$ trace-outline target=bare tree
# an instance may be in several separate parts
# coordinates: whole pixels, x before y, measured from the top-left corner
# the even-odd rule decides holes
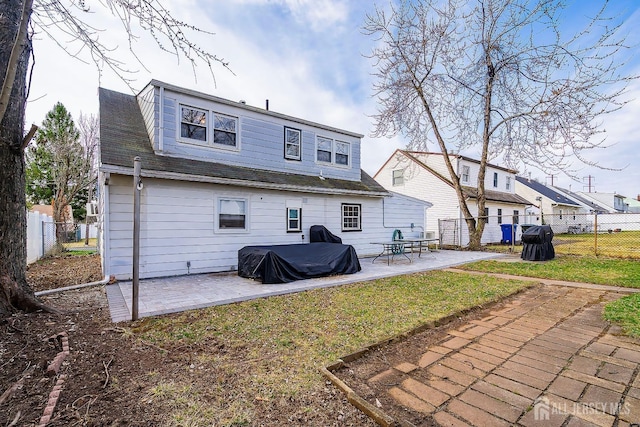
[[[26,214],[24,149],[35,132],[34,127],[25,137],[24,130],[24,117],[28,88],[29,67],[32,50],[31,38],[33,34],[29,29],[47,34],[60,45],[64,52],[67,47],[67,40],[79,40],[100,73],[105,69],[111,70],[129,83],[131,76],[129,67],[117,59],[113,50],[101,42],[98,30],[86,24],[82,16],[90,10],[84,1],[62,0],[1,0],[0,5],[0,224],[0,315],[4,316],[16,310],[46,309],[35,297],[26,280]],[[193,42],[193,33],[208,33],[175,18],[162,4],[161,0],[104,0],[90,3],[103,9],[119,18],[123,25],[123,29],[129,37],[130,49],[135,53],[135,36],[133,29],[138,26],[152,35],[161,49],[191,62],[192,66],[203,62],[211,71],[214,63],[228,69],[228,63],[203,49]]]
[[[371,55],[375,62],[377,80],[374,87],[379,103],[374,136],[402,133],[409,139],[409,149],[424,150],[428,142],[435,142],[443,156],[469,231],[471,248],[479,248],[485,223],[474,219],[449,156],[470,149],[478,150],[480,163],[477,194],[477,212],[485,212],[485,174],[488,161],[499,157],[507,166],[532,165],[548,170],[562,170],[569,173],[570,158],[575,157],[589,164],[581,154],[585,150],[603,146],[599,118],[622,107],[628,82],[637,77],[621,75],[625,64],[619,56],[626,48],[619,24],[606,17],[604,6],[579,33],[563,36],[560,26],[564,4],[558,0],[529,1],[525,0],[417,0],[403,3],[386,11],[378,9],[366,18],[364,33],[377,38],[377,44]]]

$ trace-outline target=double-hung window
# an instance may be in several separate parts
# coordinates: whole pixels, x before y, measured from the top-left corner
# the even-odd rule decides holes
[[[214,130],[213,143],[229,147],[237,147],[237,118],[217,113],[214,113]]]
[[[505,189],[508,191],[512,190],[511,189],[511,177],[506,177],[505,185]]]
[[[514,210],[513,213],[513,224],[519,224],[519,210]]]
[[[301,208],[287,208],[287,232],[302,232],[301,217]]]
[[[463,183],[469,183],[470,167],[465,165],[463,165],[462,168],[462,174],[461,179]]]
[[[493,187],[496,188],[498,187],[498,173],[496,172],[494,172],[493,177]]]
[[[404,169],[401,169],[397,170],[393,170],[392,173],[392,185],[395,186],[400,186],[404,184]]]
[[[349,165],[350,147],[349,143],[339,141],[335,141],[335,163],[339,165],[347,166]]]
[[[218,230],[227,230],[244,231],[248,230],[247,212],[248,203],[246,199],[234,198],[220,198],[218,201]]]
[[[497,220],[498,224],[502,224],[502,209],[498,208],[500,209],[497,209]]]
[[[179,139],[185,142],[193,143],[228,149],[238,149],[238,118],[204,109],[185,105],[180,105]]]
[[[181,137],[189,140],[207,142],[207,123],[208,111],[186,106],[181,106],[181,112],[180,135]]]
[[[342,224],[342,231],[361,231],[361,204],[342,204],[342,216],[341,220]]]
[[[333,144],[333,140],[324,137],[318,136],[317,139],[317,161],[325,163],[332,163],[333,159],[332,152],[333,154],[332,146]]]
[[[316,143],[316,161],[320,163],[327,163],[335,165],[346,166],[350,166],[350,143],[342,141],[334,140],[330,138],[321,136],[317,136]]]
[[[301,160],[301,130],[285,127],[284,141],[285,147],[285,154],[284,152],[285,159],[296,160]]]

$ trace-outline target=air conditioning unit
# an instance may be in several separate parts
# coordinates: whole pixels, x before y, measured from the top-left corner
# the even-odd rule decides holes
[[[98,216],[98,208],[97,203],[98,202],[95,201],[87,203],[86,208],[86,215],[89,216]]]

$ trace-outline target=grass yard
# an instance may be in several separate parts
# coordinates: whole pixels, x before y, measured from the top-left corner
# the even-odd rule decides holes
[[[640,259],[640,231],[623,231],[615,233],[601,233],[597,234],[597,255],[600,256],[634,259]],[[564,234],[554,236],[553,244],[557,254],[595,255],[594,250],[596,246],[596,234]]]
[[[597,256],[610,257],[624,259],[631,259],[640,260],[640,231],[625,231],[616,233],[601,233],[597,235]],[[556,234],[553,239],[553,243],[556,254],[564,255],[595,256],[596,238],[595,234]],[[491,244],[484,247],[488,251],[504,253],[521,253],[523,247],[520,243],[513,246],[504,244],[506,245]]]
[[[525,282],[459,273],[432,271],[282,296],[199,310],[158,318],[143,319],[130,330],[137,338],[169,352],[173,358],[184,358],[184,370],[169,374],[157,372],[152,374],[156,385],[148,398],[154,400],[161,399],[168,408],[172,425],[249,425],[260,410],[259,405],[267,405],[271,408],[296,402],[308,411],[314,411],[313,395],[318,397],[327,392],[319,368],[359,349],[459,311],[500,299],[528,286]],[[219,397],[213,405],[210,397],[214,394]],[[233,384],[232,390],[225,384]]]
[[[549,261],[539,262],[520,261],[516,262],[506,262],[493,260],[481,261],[464,265],[461,269],[510,274],[515,275],[599,284],[635,288],[640,288],[640,262],[634,260],[583,256],[557,255],[555,259]]]
[[[619,299],[608,304],[605,308],[604,316],[607,320],[618,323],[622,328],[625,333],[636,338],[640,338],[640,294],[636,293]]]

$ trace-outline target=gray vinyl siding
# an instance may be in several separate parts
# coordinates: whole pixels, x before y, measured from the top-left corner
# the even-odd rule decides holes
[[[394,228],[401,228],[406,237],[411,235],[410,224],[424,224],[425,203],[397,195],[384,199],[375,197],[331,196],[267,190],[258,190],[222,185],[146,178],[143,182],[144,186],[141,195],[140,278],[146,278],[187,274],[187,260],[191,263],[190,274],[228,271],[237,269],[237,251],[245,246],[302,243],[309,243],[309,228],[316,224],[324,225],[333,233],[341,237],[344,243],[353,245],[360,257],[376,255],[380,248],[372,243],[391,239]],[[107,189],[109,193],[109,208],[106,235],[105,270],[120,280],[130,279],[132,272],[133,189],[131,177],[112,174]],[[219,197],[245,198],[248,202],[248,231],[224,232],[216,230],[216,205]],[[361,204],[362,213],[362,231],[341,232],[341,208],[343,203]],[[286,206],[298,206],[302,208],[302,233],[288,233],[286,229]]]
[[[163,106],[163,139],[162,150],[160,154],[282,172],[310,175],[322,175],[327,178],[359,181],[361,177],[360,146],[360,138],[348,133],[342,133],[332,128],[313,127],[307,124],[270,116],[231,105],[221,104],[165,90]],[[215,147],[210,145],[182,141],[179,134],[179,110],[181,104],[238,118],[237,140],[238,150]],[[350,163],[349,167],[316,162],[316,139],[318,135],[349,143],[350,147]],[[301,161],[284,159],[284,130],[285,126],[300,130],[302,134]],[[211,112],[208,116],[209,123],[207,134],[212,137]],[[150,120],[152,116],[146,113],[145,121]],[[159,148],[154,144],[154,150]]]
[[[158,125],[156,125],[156,118],[158,117],[159,105],[156,101],[159,99],[156,93],[157,91],[155,88],[151,86],[147,88],[137,96],[138,104],[140,108],[151,143],[156,151],[158,148]]]

